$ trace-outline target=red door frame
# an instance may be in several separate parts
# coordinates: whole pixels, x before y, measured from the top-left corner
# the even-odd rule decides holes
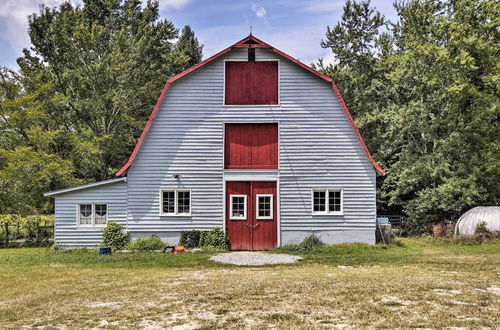
[[[258,177],[253,180],[230,180],[224,181],[224,229],[227,235],[230,236],[230,250],[269,250],[278,246],[280,241],[280,219],[279,196],[279,180],[259,180]],[[246,195],[247,211],[247,215],[246,220],[231,220],[230,217],[230,195]],[[257,200],[257,196],[263,194],[273,194],[272,201],[273,205],[272,209],[273,219],[257,219],[256,213],[257,209],[255,206]],[[233,242],[231,242],[231,236],[233,236]]]

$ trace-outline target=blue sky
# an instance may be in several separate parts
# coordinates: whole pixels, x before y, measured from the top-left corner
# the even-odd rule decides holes
[[[251,23],[253,20],[253,34],[290,55],[308,64],[322,57],[328,62],[334,61],[329,51],[320,47],[321,40],[325,37],[326,27],[335,25],[342,13],[343,0],[277,0],[273,1],[227,0],[160,0],[160,17],[169,19],[179,28],[187,24],[191,25],[197,35],[200,42],[204,44],[204,58],[213,54],[248,35]],[[59,5],[64,0],[0,0],[0,65],[17,69],[16,58],[21,55],[22,48],[29,47],[29,40],[27,34],[27,15],[37,11],[41,3],[51,7]],[[395,15],[391,0],[372,0],[372,5],[388,18],[394,21]],[[75,4],[80,4],[82,0],[70,0]]]

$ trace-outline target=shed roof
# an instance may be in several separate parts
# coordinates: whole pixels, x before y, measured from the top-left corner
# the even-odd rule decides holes
[[[175,81],[200,68],[236,48],[266,48],[298,65],[308,71],[329,83],[333,91],[336,95],[360,143],[362,148],[371,164],[380,174],[385,175],[386,173],[373,159],[342,97],[333,79],[323,74],[285,53],[270,45],[250,34],[250,35],[234,44],[199,63],[169,79],[166,83],[148,120],[134,149],[126,164],[116,173],[116,177],[124,175],[135,159],[160,107],[165,96],[171,84]]]
[[[126,181],[126,177],[121,177],[119,178],[111,179],[83,185],[64,189],[57,190],[45,193],[44,194],[45,197],[53,196],[62,194],[79,190],[81,190],[94,187],[123,181]]]

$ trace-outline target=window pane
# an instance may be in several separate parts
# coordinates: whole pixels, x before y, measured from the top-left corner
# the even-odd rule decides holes
[[[234,218],[244,218],[245,216],[245,198],[242,196],[232,196],[231,198],[232,208],[232,212],[231,217]]]
[[[177,191],[178,197],[178,213],[186,214],[190,212],[190,192],[188,191],[179,191],[178,193]]]
[[[272,200],[271,196],[258,196],[258,217],[270,217],[272,216],[271,211],[271,204]]]
[[[96,204],[95,207],[95,213],[96,211],[95,220],[95,224],[106,224],[107,220],[107,205],[105,204]]]
[[[313,208],[314,212],[325,212],[326,210],[326,191],[314,191],[313,196]]]
[[[329,191],[329,211],[332,212],[340,212],[341,210],[341,192],[339,191]]]
[[[79,218],[80,224],[87,224],[91,225],[92,223],[92,205],[90,204],[82,204],[84,205],[80,205],[80,214]]]
[[[175,192],[173,191],[164,191],[163,193],[162,191],[163,205],[163,213],[175,213]]]

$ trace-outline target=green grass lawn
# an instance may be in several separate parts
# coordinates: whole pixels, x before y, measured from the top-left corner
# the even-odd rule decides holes
[[[257,328],[271,326],[278,328],[386,327],[425,327],[429,328],[450,327],[500,327],[500,244],[487,244],[471,246],[452,245],[433,241],[403,239],[400,246],[370,246],[359,244],[329,246],[314,252],[302,254],[305,260],[291,265],[256,267],[241,267],[222,265],[207,260],[211,253],[190,253],[183,255],[166,255],[154,253],[117,254],[99,257],[94,250],[84,251],[49,253],[44,249],[0,249],[0,328],[42,327],[95,328],[145,328],[176,327],[180,329],[211,328]],[[297,253],[292,249],[281,248],[279,252]]]

